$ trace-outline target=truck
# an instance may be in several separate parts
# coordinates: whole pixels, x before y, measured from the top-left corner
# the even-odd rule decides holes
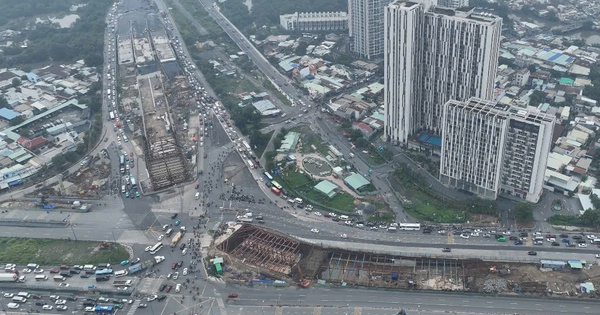
[[[237,220],[240,222],[247,223],[251,223],[253,222],[253,218],[249,217],[241,217]]]
[[[113,286],[118,287],[131,286],[133,282],[132,280],[116,280],[113,282]]]
[[[153,258],[131,266],[127,268],[128,274],[132,275],[133,274],[151,267],[165,260],[165,256],[154,256]]]
[[[9,273],[0,273],[0,282],[16,282],[18,278],[17,274]]]
[[[183,236],[184,232],[182,231],[180,231],[172,238],[171,247],[175,247],[179,241],[180,241]]]

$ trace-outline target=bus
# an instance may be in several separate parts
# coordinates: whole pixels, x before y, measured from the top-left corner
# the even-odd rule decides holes
[[[269,181],[273,181],[273,179],[272,174],[271,176],[268,172],[264,172],[264,177]]]
[[[149,253],[153,255],[157,253],[163,247],[163,243],[161,242],[159,242],[153,246],[149,249]]]
[[[242,143],[245,149],[249,152],[251,151],[251,147],[250,146],[246,141],[242,141]]]
[[[110,275],[114,272],[113,271],[112,269],[100,269],[102,270],[97,270],[95,273],[96,276],[109,275]]]
[[[130,183],[132,188],[136,188],[137,186],[136,180],[135,179],[133,175],[130,175]]]
[[[96,313],[113,313],[114,311],[114,306],[110,305],[96,305],[94,309]]]
[[[119,159],[120,163],[120,166],[123,167],[125,163],[125,157],[124,155],[120,155]]]
[[[276,189],[281,190],[282,188],[282,187],[278,182],[274,181],[273,181],[271,183],[273,187],[278,188]]]
[[[115,120],[115,115],[113,111],[110,111],[109,114],[110,120]]]
[[[399,226],[399,230],[404,230],[406,231],[411,230],[413,231],[420,230],[421,226],[419,223],[400,223]]]

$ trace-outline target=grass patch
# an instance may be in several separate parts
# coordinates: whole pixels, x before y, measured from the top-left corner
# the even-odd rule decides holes
[[[264,143],[260,143],[260,145],[256,145],[256,148],[253,150],[257,158],[261,159],[260,158],[267,147],[269,143],[269,141],[265,141]],[[266,138],[271,139],[275,131],[273,130],[268,133],[263,135]]]
[[[302,191],[309,200],[316,202],[335,209],[343,213],[349,214],[354,213],[355,207],[354,203],[355,199],[354,197],[348,194],[342,192],[338,192],[333,198],[329,198],[323,194],[315,190],[310,187],[306,187],[309,188]]]
[[[264,79],[263,83],[263,87],[267,89],[279,99],[283,104],[287,106],[291,106],[292,104],[290,100],[278,90],[277,89],[270,81]]]
[[[110,247],[102,250],[98,247],[100,242],[47,239],[15,238],[0,238],[0,261],[18,264],[36,263],[41,265],[80,264],[91,264],[106,263],[117,264],[121,261],[129,259],[129,254],[123,245],[111,243]]]
[[[327,156],[329,151],[328,143],[323,140],[320,135],[312,133],[313,132],[308,132],[302,128],[295,128],[290,131],[293,131],[302,133],[302,147],[301,152],[306,154],[307,153],[311,153],[318,152],[323,156]],[[313,148],[313,145],[316,149],[316,152]]]

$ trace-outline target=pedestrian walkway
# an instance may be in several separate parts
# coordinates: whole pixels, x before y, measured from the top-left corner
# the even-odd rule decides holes
[[[157,278],[143,278],[138,286],[138,291],[143,294],[154,294],[159,291],[158,290],[159,286],[160,286],[164,279],[164,276],[160,276]]]
[[[127,314],[128,315],[134,315],[138,308],[141,302],[141,300],[135,300]]]

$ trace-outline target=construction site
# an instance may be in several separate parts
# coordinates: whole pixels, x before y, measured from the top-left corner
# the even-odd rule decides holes
[[[143,155],[149,175],[148,181],[141,181],[145,192],[157,191],[191,180],[190,168],[184,156],[184,145],[177,134],[179,130],[175,127],[180,123],[179,116],[173,117],[173,108],[178,108],[177,99],[169,99],[164,91],[168,89],[177,93],[177,88],[181,85],[178,79],[165,74],[165,65],[168,65],[169,73],[181,72],[181,68],[177,66],[177,59],[175,53],[170,45],[164,26],[158,17],[149,15],[135,23],[121,35],[119,42],[119,57],[120,75],[124,84],[121,104],[129,125],[138,126],[140,141],[140,146],[138,154]]]
[[[570,269],[545,268],[539,263],[513,263],[486,261],[479,259],[454,259],[446,257],[412,257],[397,255],[353,251],[348,249],[322,248],[316,245],[300,242],[277,232],[264,229],[251,225],[244,225],[234,228],[230,225],[224,225],[213,255],[223,255],[225,263],[223,277],[229,281],[243,284],[266,278],[280,280],[306,287],[313,285],[334,286],[358,286],[394,289],[410,289],[452,291],[468,291],[486,293],[550,295],[578,296],[588,289],[583,289],[584,284],[600,282],[600,268],[594,265],[586,266],[578,270]]]

